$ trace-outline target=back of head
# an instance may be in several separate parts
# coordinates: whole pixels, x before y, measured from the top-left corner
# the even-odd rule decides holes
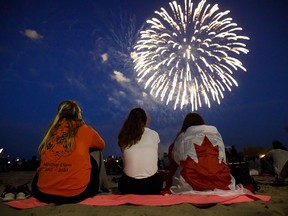
[[[131,110],[128,116],[127,121],[128,121],[133,124],[142,125],[144,127],[146,125],[147,121],[147,115],[145,111],[141,108],[135,108]]]
[[[188,113],[185,118],[183,122],[182,127],[180,132],[185,132],[187,129],[188,128],[192,126],[203,125],[205,124],[204,119],[199,114],[195,112],[190,112],[192,113]]]
[[[137,143],[141,138],[145,128],[147,121],[147,115],[145,111],[141,108],[135,108],[130,111],[130,112],[122,127],[118,136],[118,143],[121,148],[122,149],[128,147],[128,148],[133,145]]]
[[[68,100],[61,102],[58,107],[58,111],[59,119],[67,118],[65,119],[69,120],[76,120],[80,118],[81,116],[81,110],[76,101],[71,100]]]
[[[272,145],[273,147],[273,149],[278,149],[287,150],[280,141],[276,140],[277,141],[273,141]]]
[[[71,151],[73,147],[74,140],[74,136],[75,137],[79,127],[85,123],[83,122],[81,114],[81,110],[76,101],[71,100],[68,100],[61,102],[58,107],[58,112],[54,119],[48,128],[39,146],[38,150],[40,154],[44,153],[50,140],[53,135],[54,132],[57,128],[59,123],[62,122],[62,119],[65,119],[68,127],[67,136],[67,137],[64,144],[64,148],[69,151]]]

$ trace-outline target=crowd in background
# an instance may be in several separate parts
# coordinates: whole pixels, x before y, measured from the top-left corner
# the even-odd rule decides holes
[[[262,158],[260,158],[260,155],[255,155],[248,157],[238,152],[235,146],[228,147],[225,148],[226,152],[227,162],[231,165],[234,163],[242,162],[242,163],[246,162],[249,167],[250,173],[252,175],[257,175],[262,173],[267,174],[276,175],[271,162],[269,162],[262,154]],[[19,159],[19,158],[12,160],[7,157],[2,153],[0,155],[0,172],[6,172],[11,170],[18,171],[31,171],[36,170],[40,163],[40,160],[35,155],[30,159]],[[118,174],[122,172],[123,166],[123,162],[121,156],[108,155],[106,159],[104,159],[105,166],[107,174]],[[168,153],[164,151],[163,155],[159,156],[158,166],[160,170],[169,170],[169,164]],[[288,151],[286,147],[282,145],[282,149]]]

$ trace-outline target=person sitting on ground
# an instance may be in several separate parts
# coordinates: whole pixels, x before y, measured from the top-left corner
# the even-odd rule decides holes
[[[166,184],[165,191],[169,193],[170,190],[173,194],[194,193],[201,191],[209,192],[218,191],[236,190],[234,177],[230,173],[229,165],[226,162],[225,147],[221,136],[216,127],[208,125],[206,125],[202,117],[198,113],[192,112],[187,114],[184,120],[180,131],[178,132],[174,141],[169,147],[170,168],[168,178]]]
[[[287,178],[288,176],[288,153],[287,148],[283,146],[283,144],[279,141],[273,141],[272,145],[273,149],[266,154],[266,158],[270,161],[274,169],[274,171],[276,175],[275,181],[270,185],[274,186],[283,186],[285,183],[285,178]]]
[[[105,142],[98,133],[91,127],[85,124],[82,118],[81,110],[76,101],[71,100],[67,100],[60,103],[58,107],[58,112],[51,124],[48,128],[38,148],[41,158],[41,162],[34,179],[32,183],[32,195],[39,200],[43,202],[59,204],[70,203],[77,203],[89,197],[95,196],[98,192],[99,188],[99,170],[97,162],[89,153],[89,149],[96,149],[102,151],[105,146]]]
[[[247,159],[247,163],[249,168],[249,172],[251,176],[254,175],[260,175],[258,174],[262,173],[262,169],[261,164],[259,157],[260,156],[254,156],[256,155],[252,156],[248,161]]]
[[[158,172],[158,156],[160,139],[157,132],[147,127],[148,119],[146,112],[141,108],[133,108],[130,112],[122,127],[118,136],[118,144],[121,150],[123,157],[123,172],[118,183],[118,189],[123,194],[160,194],[163,183],[161,176]]]
[[[169,170],[169,160],[168,153],[166,152],[164,152],[162,157],[161,160],[161,168],[164,170]]]

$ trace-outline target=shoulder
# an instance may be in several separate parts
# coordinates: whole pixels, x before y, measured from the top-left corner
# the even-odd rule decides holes
[[[281,149],[274,149],[270,150],[267,154],[268,155],[271,154],[269,155],[274,154],[288,154],[288,151]]]
[[[279,153],[279,149],[273,149],[269,151],[266,155],[269,157],[273,157],[277,154]]]
[[[145,126],[144,133],[147,134],[159,137],[158,131],[157,133],[156,131],[146,127]]]
[[[218,131],[218,130],[215,126],[209,125],[203,125],[205,126],[205,130],[206,132],[217,133]]]
[[[82,125],[78,128],[84,130],[89,130],[91,127],[85,124]]]
[[[97,132],[92,128],[94,127],[85,124],[79,127],[79,131],[92,132]]]
[[[146,133],[151,133],[158,134],[156,131],[151,129],[147,127],[145,127],[144,130]]]
[[[186,134],[188,134],[193,133],[191,134],[198,133],[217,133],[218,131],[216,127],[211,125],[198,125],[196,126],[192,126],[187,129],[185,133]]]
[[[175,143],[179,143],[183,140],[184,136],[184,135],[183,131],[182,133],[178,135],[175,141]]]

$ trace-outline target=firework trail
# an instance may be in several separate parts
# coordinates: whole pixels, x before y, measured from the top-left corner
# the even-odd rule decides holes
[[[179,105],[181,109],[186,105],[191,104],[192,111],[196,110],[201,107],[203,102],[210,108],[211,103],[210,100],[217,101],[220,105],[220,100],[224,98],[224,91],[227,90],[231,91],[231,86],[238,86],[237,82],[233,77],[233,71],[240,69],[246,71],[241,61],[234,57],[242,53],[247,54],[249,51],[243,41],[250,39],[245,36],[235,34],[243,29],[233,22],[231,17],[227,17],[230,11],[220,12],[217,4],[213,6],[209,4],[205,5],[206,0],[201,0],[198,5],[194,5],[191,0],[184,0],[184,6],[179,5],[174,1],[169,3],[170,7],[169,11],[163,8],[159,11],[155,11],[155,17],[146,21],[146,25],[140,33],[140,36],[134,48],[134,68],[137,73],[138,81],[145,84],[145,89],[150,88],[150,94],[157,98],[160,97],[161,101],[166,100],[166,105],[171,101],[175,101],[174,106],[175,110]]]

